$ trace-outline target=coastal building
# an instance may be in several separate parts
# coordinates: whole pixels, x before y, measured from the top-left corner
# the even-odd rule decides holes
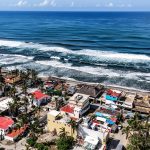
[[[69,103],[63,107],[61,108],[60,109],[61,113],[63,114],[67,113],[68,114],[72,117],[79,118],[90,109],[89,95],[87,95],[79,93],[76,93],[69,99]]]
[[[18,74],[18,76],[14,75],[8,75],[6,76],[5,77],[5,83],[7,83],[12,84],[17,82],[21,80],[21,78]]]
[[[0,98],[0,112],[3,112],[9,109],[9,103],[10,103],[14,100],[12,98],[8,97],[4,97]]]
[[[8,133],[10,128],[14,125],[14,121],[10,118],[8,117],[0,117],[0,133],[2,140],[4,137],[4,135]]]
[[[68,86],[67,93],[68,95],[72,95],[75,94],[76,90],[76,86],[70,86],[69,88]]]
[[[142,96],[136,95],[135,102],[134,100],[133,107],[134,107],[133,110],[138,112],[143,113],[149,114],[150,112],[150,95],[144,96]]]
[[[93,130],[83,126],[82,125],[81,123],[78,127],[78,136],[82,138],[81,139],[85,140],[84,141],[84,144],[83,145],[85,149],[95,149],[98,143],[100,144],[100,149],[103,150],[105,149],[107,141],[108,141],[109,135],[109,131],[107,129],[103,129],[98,131]]]
[[[36,91],[35,90],[32,94],[34,98],[33,103],[35,106],[40,106],[42,104],[48,103],[47,102],[50,98],[50,96],[43,93],[39,90]]]
[[[49,131],[52,132],[56,132],[54,133],[59,134],[62,128],[65,128],[65,131],[68,132],[68,135],[73,136],[76,140],[77,136],[77,132],[76,129],[74,130],[70,123],[71,118],[67,115],[64,114],[63,116],[59,111],[53,110],[51,111],[47,114],[47,126]]]
[[[136,94],[126,94],[126,98],[122,105],[122,107],[128,109],[132,109],[133,108],[133,104]]]
[[[103,86],[99,84],[97,86],[91,85],[83,85],[78,91],[77,89],[77,93],[88,95],[90,96],[88,97],[92,100],[96,99],[97,98],[102,95],[102,94],[104,91],[104,86]]]
[[[24,126],[18,129],[13,129],[12,132],[5,135],[5,140],[13,141],[17,140],[18,137],[23,135],[24,134],[28,127],[29,126],[25,125]]]
[[[99,100],[101,103],[101,101],[107,104],[109,104],[116,105],[114,104],[118,101],[122,94],[122,91],[110,89],[109,89],[105,91],[102,95]]]

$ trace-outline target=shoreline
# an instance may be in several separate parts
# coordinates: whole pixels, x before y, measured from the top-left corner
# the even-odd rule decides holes
[[[135,93],[144,94],[144,95],[146,94],[150,94],[150,91],[139,89],[138,89],[127,87],[116,85],[107,85],[100,83],[86,82],[73,79],[69,78],[62,77],[52,76],[38,76],[43,80],[48,80],[48,78],[52,78],[60,80],[63,80],[67,83],[73,85],[81,84],[92,85],[96,85],[100,84],[107,88],[110,88],[123,91],[129,93],[127,92],[131,93]]]

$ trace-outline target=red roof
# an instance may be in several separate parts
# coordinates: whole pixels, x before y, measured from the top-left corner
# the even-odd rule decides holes
[[[97,125],[101,123],[95,119],[93,121],[91,121]]]
[[[117,118],[111,118],[112,121],[115,122],[117,121]]]
[[[21,129],[14,130],[10,133],[5,136],[7,136],[13,138],[17,137],[22,134],[24,133],[27,128],[27,125],[24,125],[26,126],[19,128]]]
[[[62,110],[60,111],[63,111],[67,113],[73,113],[74,111],[74,107],[71,107],[70,105],[66,105],[60,109]]]
[[[50,97],[48,95],[44,94],[39,90],[36,91],[31,94],[33,94],[35,99],[38,100],[40,100],[46,97]]]
[[[7,129],[13,125],[14,123],[14,122],[11,118],[7,117],[0,117],[0,129]]]
[[[120,95],[120,93],[118,93],[110,89],[107,91],[107,94],[112,96],[115,97],[119,97]]]

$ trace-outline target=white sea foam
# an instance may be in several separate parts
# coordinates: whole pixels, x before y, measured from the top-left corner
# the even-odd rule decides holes
[[[66,48],[60,47],[54,47],[46,45],[33,43],[30,42],[30,43],[15,41],[4,40],[0,40],[0,46],[12,47],[21,48],[27,48],[36,49],[40,51],[46,51],[59,52],[69,54],[79,55],[84,55],[90,57],[92,58],[90,59],[99,59],[103,61],[109,61],[111,60],[119,62],[150,62],[150,57],[145,55],[122,53],[115,52],[109,51],[91,50],[87,49],[75,51],[70,50]]]
[[[91,74],[92,75],[96,75],[100,76],[104,77],[103,76],[111,78],[114,77],[118,78],[119,77],[123,78],[128,79],[140,80],[140,77],[144,77],[148,78],[150,77],[150,73],[133,72],[129,71],[128,72],[124,71],[119,71],[119,70],[114,72],[114,70],[112,69],[108,69],[100,67],[96,67],[82,66],[72,66],[72,64],[70,63],[63,63],[59,61],[55,60],[50,60],[52,61],[36,61],[37,64],[45,65],[47,66],[51,66],[57,68],[61,68],[73,70],[82,72]]]
[[[20,63],[24,63],[29,62],[33,60],[33,57],[29,57],[21,55],[17,55],[5,54],[0,54],[0,64],[5,64],[3,65],[11,64]]]

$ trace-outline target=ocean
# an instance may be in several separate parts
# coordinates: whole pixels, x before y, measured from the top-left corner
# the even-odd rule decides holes
[[[150,12],[0,12],[0,66],[10,69],[19,68],[17,69],[31,68],[35,69],[42,76],[55,76],[88,82],[101,83],[108,85],[114,85],[145,90],[150,91]]]

